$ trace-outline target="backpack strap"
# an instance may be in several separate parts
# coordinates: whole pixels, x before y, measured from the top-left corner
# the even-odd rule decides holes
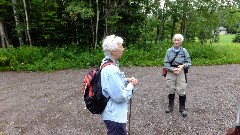
[[[112,63],[112,60],[108,59],[107,62],[105,62],[101,67],[100,65],[100,70],[102,70],[105,66],[110,65],[115,65],[113,61]]]
[[[171,60],[170,64],[171,66],[173,62],[178,55],[178,53],[181,51],[177,52],[174,53],[176,53],[173,59]]]
[[[112,60],[108,59],[107,58],[107,62],[106,62],[101,66],[100,67],[100,71],[105,67],[108,65],[115,65],[115,64]],[[110,95],[107,99],[108,102],[111,97],[110,98]]]
[[[171,66],[173,62],[178,55],[178,54],[181,50],[182,53],[183,51],[184,57],[184,63],[186,60],[185,56],[186,58],[185,51],[184,49],[186,48],[181,47],[180,51],[175,54],[175,55],[171,62],[170,63]]]

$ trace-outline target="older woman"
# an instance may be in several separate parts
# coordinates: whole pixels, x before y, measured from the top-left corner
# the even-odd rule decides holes
[[[119,66],[118,60],[120,59],[124,51],[123,43],[123,39],[120,37],[113,35],[111,35],[106,37],[103,41],[103,50],[105,54],[105,58],[102,61],[102,65],[106,62],[110,60],[110,61],[114,62],[114,65],[108,65],[102,69],[101,74],[101,82],[103,95],[108,98],[110,98],[105,109],[101,115],[104,122],[107,128],[107,134],[110,135],[127,135],[126,125],[127,121],[128,105],[128,101],[130,100],[134,86],[136,86],[138,80],[133,77],[131,78],[125,78],[125,77],[124,73],[120,71]]]
[[[175,94],[176,92],[179,96],[179,111],[183,117],[187,117],[187,113],[185,108],[186,96],[186,92],[187,82],[185,77],[186,73],[186,69],[189,69],[191,64],[191,60],[189,54],[185,48],[181,47],[181,45],[184,39],[182,35],[180,34],[175,34],[173,38],[173,46],[167,50],[164,60],[164,68],[168,69],[167,70],[167,71],[166,80],[167,78],[166,84],[166,88],[168,92],[168,99],[169,103],[167,108],[166,113],[172,112],[173,110],[174,104]]]

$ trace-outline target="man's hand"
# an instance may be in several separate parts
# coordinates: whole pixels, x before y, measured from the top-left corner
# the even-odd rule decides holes
[[[173,73],[175,74],[179,74],[179,73],[184,67],[184,65],[179,65],[178,67],[173,69]]]
[[[175,74],[179,74],[179,68],[173,68],[173,71],[171,71]]]
[[[184,65],[179,65],[180,71],[184,68]]]

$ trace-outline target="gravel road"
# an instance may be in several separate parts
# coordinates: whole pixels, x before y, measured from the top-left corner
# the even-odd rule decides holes
[[[169,114],[164,113],[167,103],[167,93],[164,86],[165,80],[161,75],[162,67],[139,67],[123,68],[122,71],[124,71],[127,77],[135,76],[138,80],[138,88],[134,94],[132,105],[131,121],[131,135],[218,135],[224,135],[227,129],[234,126],[237,108],[240,104],[240,64],[235,64],[231,65],[209,66],[192,66],[188,74],[188,88],[186,108],[188,112],[188,116],[183,118],[178,111],[178,98],[175,102],[175,107],[173,112]],[[99,115],[93,115],[84,109],[84,104],[81,91],[83,77],[88,70],[84,69],[81,70],[66,70],[49,73],[27,72],[0,72],[0,135],[93,135],[103,135],[105,127]]]

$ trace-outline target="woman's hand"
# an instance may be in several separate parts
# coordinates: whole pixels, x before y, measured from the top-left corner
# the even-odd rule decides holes
[[[136,80],[133,76],[132,78],[129,78],[127,79],[129,83],[130,83],[134,86],[138,85],[137,84],[137,78]]]

